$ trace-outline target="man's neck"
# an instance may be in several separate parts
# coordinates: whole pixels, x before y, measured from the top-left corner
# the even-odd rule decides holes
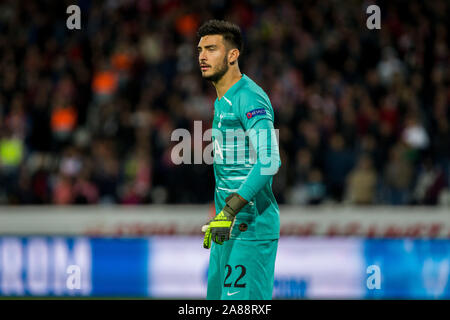
[[[227,91],[236,83],[242,78],[242,74],[238,68],[234,69],[229,69],[229,71],[217,82],[213,83],[216,89],[218,99],[220,100]]]

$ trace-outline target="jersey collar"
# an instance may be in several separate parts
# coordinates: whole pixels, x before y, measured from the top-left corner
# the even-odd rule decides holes
[[[235,93],[241,86],[244,82],[247,77],[244,73],[242,73],[242,77],[231,87],[230,87],[220,100],[217,98],[218,101],[222,101],[222,99],[226,102],[231,106],[231,97],[233,97]]]

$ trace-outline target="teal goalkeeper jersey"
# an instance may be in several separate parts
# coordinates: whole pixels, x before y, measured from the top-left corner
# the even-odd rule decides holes
[[[253,81],[244,74],[241,79],[232,86],[220,100],[216,99],[214,106],[214,116],[212,128],[212,136],[214,156],[213,164],[215,177],[215,208],[217,214],[224,208],[226,196],[236,192],[249,202],[237,215],[231,235],[231,239],[259,240],[278,239],[280,226],[279,219],[279,208],[272,191],[273,176],[281,164],[277,141],[273,127],[274,113],[269,99],[265,92]],[[264,158],[260,156],[264,150]],[[256,128],[263,129],[255,132]]]

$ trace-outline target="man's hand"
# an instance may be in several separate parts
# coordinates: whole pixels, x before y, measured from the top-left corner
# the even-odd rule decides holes
[[[235,217],[227,213],[222,210],[215,218],[210,221],[207,228],[205,233],[204,244],[203,243],[204,248],[209,249],[211,245],[211,239],[218,244],[223,244],[224,241],[229,240],[231,233],[232,228],[234,224]]]
[[[211,240],[221,245],[225,241],[229,240],[231,235],[232,227],[233,229],[236,214],[249,202],[244,199],[235,192],[226,198],[226,204],[220,213],[207,224],[202,227],[202,232],[205,232],[203,247],[207,249],[211,248]]]

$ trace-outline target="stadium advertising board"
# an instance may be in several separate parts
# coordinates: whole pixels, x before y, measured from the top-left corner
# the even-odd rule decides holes
[[[132,207],[122,206],[105,207],[87,206],[82,208],[72,207],[24,207],[0,208],[0,235],[60,235],[77,236],[81,235],[90,236],[133,236],[172,235],[201,235],[200,226],[209,220],[210,206],[184,205],[181,211],[177,205],[171,206]],[[280,207],[280,231],[282,236],[357,236],[371,238],[399,238],[403,237],[422,238],[450,238],[450,215],[445,208],[404,207],[400,208],[386,207],[322,207],[318,208],[306,207],[288,207]]]
[[[206,294],[206,284],[209,252],[201,247],[202,238],[197,236],[156,236],[147,238],[98,238],[76,237],[72,238],[52,237],[0,237],[0,296],[79,296],[177,298],[204,298]],[[317,298],[343,299],[383,298],[450,299],[450,240],[400,239],[365,239],[353,237],[342,238],[308,237],[284,237],[280,239],[277,255],[273,296],[280,299]]]

